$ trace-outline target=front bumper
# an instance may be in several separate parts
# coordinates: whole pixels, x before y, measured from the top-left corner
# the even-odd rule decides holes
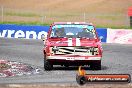
[[[68,56],[70,57],[66,56],[47,56],[47,59],[54,60],[69,60],[73,61],[80,60],[87,60],[85,61],[90,60],[101,60],[102,57],[100,56]]]
[[[74,66],[79,65],[77,66],[82,65],[89,65],[94,62],[94,63],[97,62],[101,61],[102,56],[101,58],[101,56],[95,57],[87,57],[89,56],[85,57],[67,57],[53,56],[48,56],[47,59],[51,64],[56,65],[70,65]]]

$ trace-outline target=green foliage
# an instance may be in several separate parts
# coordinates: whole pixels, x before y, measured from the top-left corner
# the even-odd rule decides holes
[[[106,28],[119,29],[132,29],[132,27],[126,26],[119,26],[107,25],[96,25],[97,28]]]
[[[10,24],[23,25],[38,25],[47,26],[51,24],[47,24],[38,22],[0,22],[0,24]]]

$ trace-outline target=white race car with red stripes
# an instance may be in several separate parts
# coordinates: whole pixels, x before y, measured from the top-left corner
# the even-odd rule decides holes
[[[90,68],[94,70],[99,70],[101,69],[101,65],[102,51],[103,51],[102,49],[101,42],[97,35],[96,30],[96,28],[91,24],[83,22],[56,22],[51,25],[47,36],[44,40],[44,47],[43,51],[44,55],[44,69],[47,70],[52,70],[54,65],[59,65],[63,66],[63,65],[67,67],[70,66],[88,65],[90,65]]]

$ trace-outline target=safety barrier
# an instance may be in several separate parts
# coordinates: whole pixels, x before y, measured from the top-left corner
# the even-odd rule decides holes
[[[15,38],[19,38],[34,39],[41,39],[41,36],[46,35],[47,35],[47,32],[49,28],[49,26],[41,26],[31,25],[33,26],[25,25],[18,25],[4,24],[0,24],[0,37]],[[100,41],[108,43],[115,43],[128,44],[132,44],[132,30],[125,30],[121,29],[117,30],[117,29],[112,30],[114,29],[101,28],[97,28],[97,30],[98,36],[104,38]]]
[[[128,29],[129,30],[123,29],[117,29],[119,30],[115,29],[107,29],[107,41],[106,39],[107,43],[114,43],[127,44],[132,44],[132,30]]]
[[[49,26],[36,26],[32,25],[34,26],[22,25],[15,25],[1,24],[0,27],[0,37],[16,38],[22,38],[31,39],[29,38],[36,39],[41,39],[42,34],[43,35],[46,35],[49,28]]]

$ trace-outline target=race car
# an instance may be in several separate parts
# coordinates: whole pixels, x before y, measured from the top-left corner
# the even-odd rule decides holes
[[[52,70],[54,65],[59,65],[67,67],[72,66],[85,66],[83,65],[89,66],[93,70],[101,70],[101,64],[102,54],[103,50],[101,44],[101,40],[98,36],[96,30],[96,29],[93,24],[84,22],[54,22],[50,27],[46,38],[44,40],[43,38],[44,44],[43,52],[44,54],[44,69],[47,70]]]

